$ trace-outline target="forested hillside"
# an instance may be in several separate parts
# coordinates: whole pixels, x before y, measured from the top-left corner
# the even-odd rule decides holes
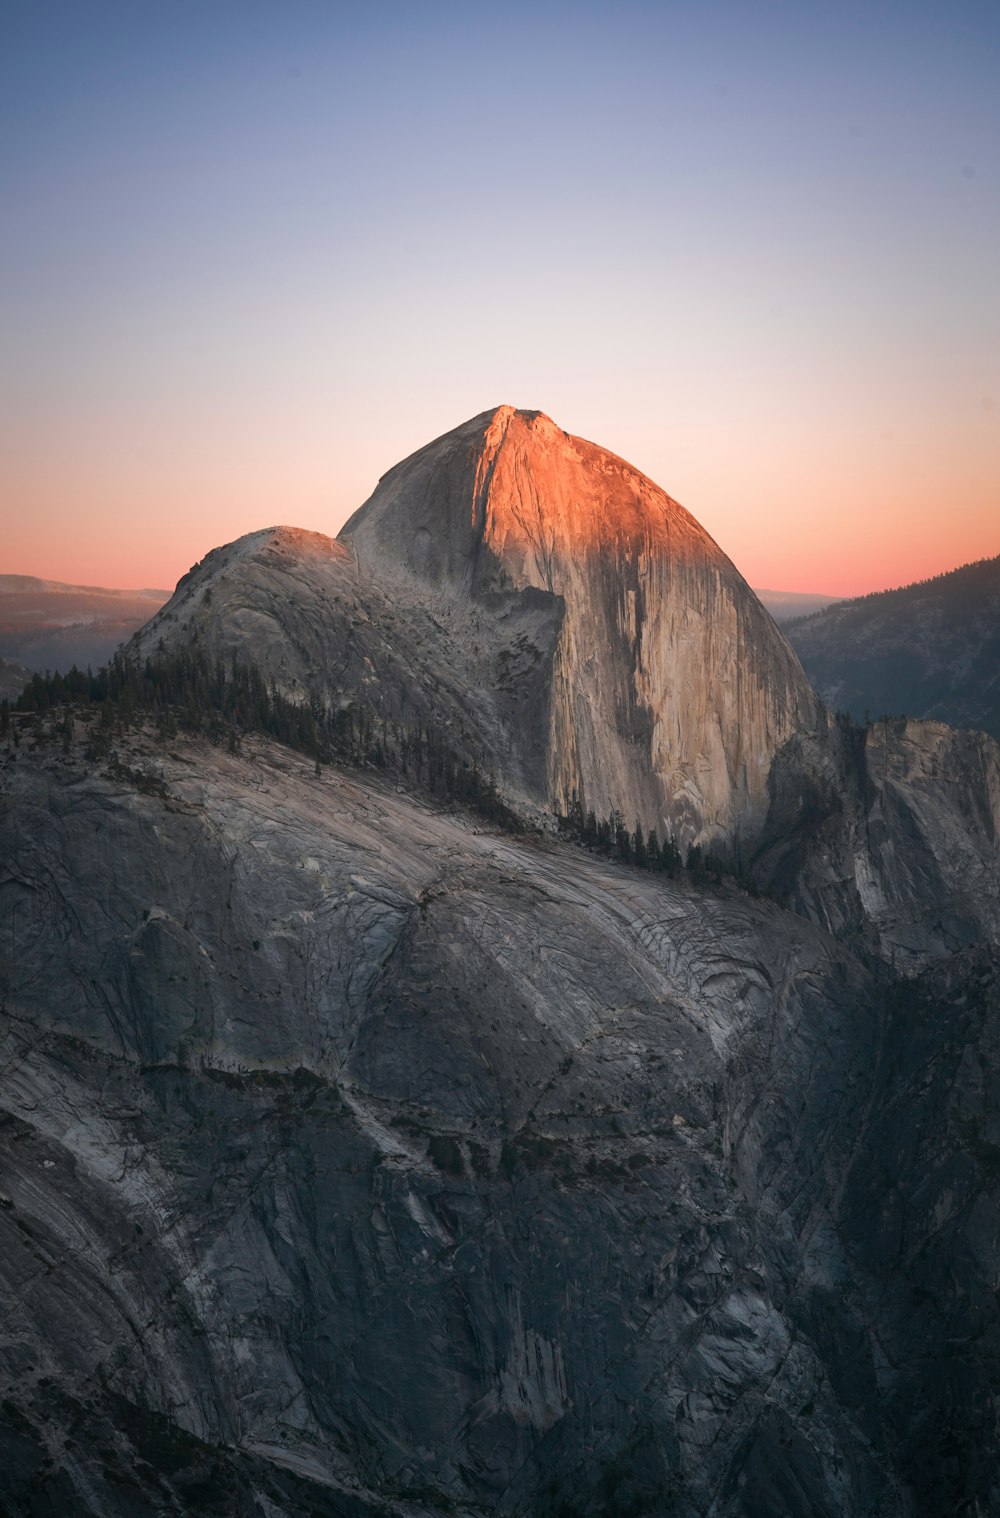
[[[856,718],[886,714],[941,720],[957,727],[982,729],[1000,738],[1000,558],[980,560],[923,582],[837,604],[822,612],[784,624],[783,629],[818,692],[830,706],[847,711]]]

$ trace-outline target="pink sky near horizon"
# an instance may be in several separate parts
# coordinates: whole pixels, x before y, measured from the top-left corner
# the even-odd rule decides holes
[[[0,59],[0,571],[113,587],[170,587],[213,546],[277,522],[335,534],[394,462],[482,410],[504,403],[547,412],[563,428],[623,456],[689,509],[755,587],[848,596],[907,583],[1000,552],[1000,15],[986,0],[954,10],[918,3],[820,8],[714,0],[704,7],[539,3],[479,13],[450,0],[414,7],[221,0],[203,11],[58,1],[14,15]]]
[[[831,439],[825,453],[786,457],[782,470],[769,464],[766,447],[703,458],[696,439],[661,439],[620,417],[615,437],[555,412],[558,423],[628,459],[687,507],[727,553],[750,584],[760,588],[850,596],[909,583],[1000,552],[1000,524],[995,485],[989,469],[968,459],[960,473],[947,455],[935,465],[933,450],[885,436],[856,437],[849,449]],[[341,469],[323,465],[321,437],[304,438],[276,429],[272,439],[254,444],[252,474],[228,465],[230,449],[205,446],[192,458],[158,458],[139,449],[126,460],[95,440],[75,454],[67,478],[63,459],[35,459],[14,487],[24,505],[7,520],[0,572],[118,588],[156,587],[170,590],[191,565],[216,546],[257,528],[284,523],[335,535],[387,468],[447,427],[433,422],[424,434],[385,419],[385,436],[367,435],[360,416],[329,449]]]

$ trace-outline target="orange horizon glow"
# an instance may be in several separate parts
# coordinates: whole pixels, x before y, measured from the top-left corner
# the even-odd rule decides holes
[[[56,553],[44,559],[28,557],[0,563],[0,574],[26,576],[81,588],[132,591],[164,591],[169,598],[182,576],[213,549],[234,538],[207,542],[202,550],[175,560],[175,569],[158,573],[156,565],[137,557],[135,571],[130,571],[125,560],[111,558],[106,572],[97,564],[77,574],[78,562],[66,560]],[[957,557],[907,556],[905,562],[912,567],[879,576],[853,574],[846,570],[839,581],[828,575],[812,580],[754,576],[734,560],[736,568],[756,593],[823,596],[832,600],[846,600],[873,593],[898,589],[943,575],[977,561],[1000,555],[1000,541],[994,541],[993,548]],[[277,526],[301,527],[303,523],[261,519],[247,525],[246,533]],[[304,529],[325,532],[323,526]],[[143,573],[143,562],[149,566],[149,573]]]
[[[386,469],[445,429],[428,417],[422,436],[411,413],[394,444],[388,419],[384,433],[361,421],[330,448],[341,468],[323,467],[318,440],[304,440],[272,425],[272,440],[255,440],[250,474],[227,463],[237,451],[224,435],[215,454],[204,436],[195,458],[126,456],[94,437],[52,460],[33,448],[7,472],[6,491],[18,507],[8,518],[0,556],[0,572],[108,588],[172,590],[178,579],[212,549],[259,528],[285,524],[335,536]],[[766,447],[747,436],[721,460],[697,456],[696,439],[660,439],[618,417],[604,431],[587,417],[579,426],[556,409],[556,423],[620,455],[690,511],[754,588],[846,598],[923,580],[1000,552],[1000,513],[985,459],[978,471],[969,464],[957,479],[950,455],[925,446],[898,475],[890,450],[870,447],[867,456],[786,452],[781,472],[769,466]]]
[[[213,549],[253,531],[276,526],[298,527],[335,537],[353,511],[348,509],[333,529],[315,512],[293,519],[273,514],[235,522],[232,513],[221,514],[233,524],[230,533],[199,538],[195,530],[188,534],[190,546],[185,550],[165,541],[157,547],[118,542],[109,546],[106,557],[89,545],[21,543],[9,552],[6,543],[0,562],[0,574],[21,575],[81,587],[134,591],[156,589],[172,593],[178,581]],[[891,562],[862,566],[848,555],[840,568],[818,567],[813,555],[803,555],[799,561],[778,551],[770,562],[755,554],[753,564],[742,562],[718,542],[745,580],[757,591],[824,596],[833,599],[849,599],[871,593],[900,588],[1000,554],[1000,533],[993,531],[978,537],[973,531],[962,535],[968,546],[956,544],[909,547]]]

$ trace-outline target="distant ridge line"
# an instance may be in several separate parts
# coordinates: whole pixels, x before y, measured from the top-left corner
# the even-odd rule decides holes
[[[881,598],[907,594],[939,583],[968,572],[1000,564],[1000,553],[992,556],[984,556],[956,567],[922,579],[848,598],[833,598],[827,607],[789,619],[784,624],[786,628],[799,627],[806,623],[835,612],[840,612]],[[758,596],[767,593],[758,591]]]

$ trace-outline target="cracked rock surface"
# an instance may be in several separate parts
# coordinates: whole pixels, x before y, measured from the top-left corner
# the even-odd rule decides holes
[[[0,854],[3,1033],[0,1085],[0,1500],[11,1514],[466,1515],[711,1515],[717,1518],[985,1515],[998,1511],[994,1366],[1000,1343],[996,1280],[1000,1131],[997,975],[987,949],[973,945],[905,982],[875,956],[771,901],[632,871],[545,838],[500,836],[372,777],[313,768],[275,744],[247,741],[240,757],[182,738],[167,749],[135,737],[107,771],[70,755],[18,752],[3,767]]]

